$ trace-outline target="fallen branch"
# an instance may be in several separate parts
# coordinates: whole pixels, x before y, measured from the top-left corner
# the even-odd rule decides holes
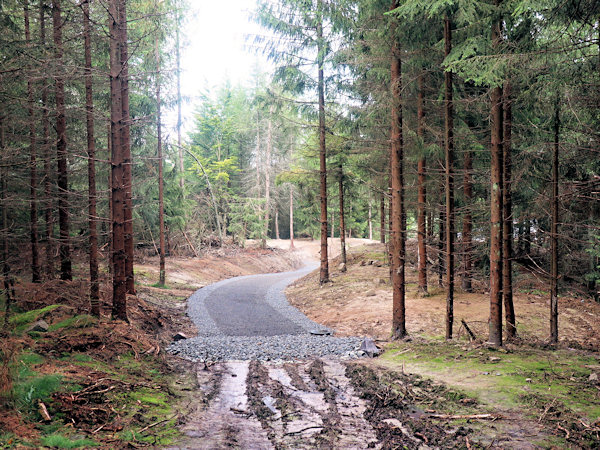
[[[481,420],[496,420],[500,417],[489,414],[485,414],[463,415],[459,415],[437,414],[428,414],[428,418],[432,418],[448,420],[474,419]]]
[[[285,433],[284,436],[299,434],[305,431],[312,429],[317,429],[324,428],[324,426],[310,426],[299,430],[291,432]]]
[[[566,437],[564,438],[568,440],[570,438],[570,434],[569,430],[563,427],[559,424],[557,425],[557,429],[558,429],[565,432],[566,436]]]
[[[155,422],[139,430],[139,433],[141,433],[149,429],[161,424],[169,421],[177,417],[177,414],[174,415],[168,418],[164,419],[160,421]]]
[[[49,422],[52,420],[47,408],[43,402],[39,401],[39,403],[38,403],[40,415],[41,415],[44,421]]]
[[[462,324],[469,335],[471,339],[473,341],[477,339],[476,336],[470,328],[464,319],[464,318],[460,320]]]

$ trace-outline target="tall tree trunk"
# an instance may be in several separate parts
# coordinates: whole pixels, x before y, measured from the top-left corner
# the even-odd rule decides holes
[[[418,242],[418,269],[419,273],[418,280],[418,292],[422,295],[426,294],[428,290],[427,285],[427,261],[426,238],[426,161],[425,155],[420,155],[417,168],[418,176],[418,205],[417,220]],[[424,122],[423,93],[423,74],[418,79],[417,110],[417,134],[424,145]]]
[[[89,241],[90,246],[89,255],[90,281],[90,310],[92,316],[100,317],[99,286],[98,254],[97,216],[96,205],[97,198],[96,189],[95,149],[93,91],[91,48],[90,15],[89,0],[83,0],[82,4],[83,12],[84,45],[85,63],[86,118],[88,161],[88,190],[89,212],[89,228],[90,232]]]
[[[180,23],[181,15],[178,2],[175,6],[176,8],[176,71],[177,97],[177,135],[178,157],[180,176],[180,187],[183,189],[185,185],[184,170],[185,172],[183,150],[181,137],[182,119],[182,106],[181,83],[181,69],[180,46]]]
[[[42,104],[43,154],[44,162],[44,191],[45,209],[44,213],[46,246],[45,265],[45,272],[46,278],[53,278],[55,273],[54,264],[54,241],[53,230],[54,226],[53,217],[53,200],[51,178],[51,160],[50,129],[48,98],[48,79],[43,77],[42,96],[41,100]],[[45,0],[40,0],[39,8],[40,18],[40,46],[45,52],[46,48],[46,34],[45,21],[46,17],[45,8]]]
[[[326,160],[327,156],[326,147],[325,111],[324,78],[324,70],[325,44],[323,36],[323,0],[317,0],[317,8],[318,20],[316,29],[317,33],[318,87],[319,121],[319,150],[320,172],[320,220],[321,224],[320,275],[320,284],[329,283],[328,249],[327,234],[328,229],[327,212],[327,171]]]
[[[5,167],[0,167],[0,205],[2,209],[0,234],[1,238],[2,269],[4,291],[5,303],[4,326],[4,330],[8,330],[10,310],[12,302],[11,290],[10,269],[8,261],[8,220],[6,196],[7,192],[7,173],[8,169]],[[4,125],[5,121],[4,117],[0,114],[0,145],[1,157],[5,159],[5,129]]]
[[[444,72],[445,78],[445,169],[446,181],[445,185],[446,205],[446,281],[447,294],[446,303],[447,308],[446,313],[446,339],[452,339],[453,335],[454,307],[454,172],[453,168],[454,162],[453,105],[453,89],[452,72],[447,70]],[[445,55],[448,56],[451,50],[451,22],[447,15],[444,21],[445,49]]]
[[[512,275],[513,241],[513,221],[511,187],[512,182],[511,177],[512,168],[511,155],[512,115],[512,92],[510,82],[506,82],[503,95],[504,94],[503,151],[503,244],[503,293],[505,310],[506,330],[507,339],[514,339],[516,336],[516,322],[513,298]]]
[[[124,153],[122,141],[123,116],[121,79],[122,73],[121,62],[119,22],[117,0],[111,0],[108,5],[109,9],[110,53],[111,129],[111,154],[112,216],[113,277],[113,295],[112,318],[127,321],[127,301],[125,256],[125,204]]]
[[[294,217],[293,196],[293,187],[290,183],[290,199],[289,204],[290,210],[290,249],[294,249]]]
[[[164,206],[164,191],[163,168],[162,142],[161,105],[161,69],[160,54],[158,40],[158,36],[156,36],[155,41],[156,76],[157,127],[157,150],[158,168],[159,208],[159,243],[160,247],[159,264],[159,285],[164,287],[166,274],[165,265],[165,239]]]
[[[444,253],[445,231],[445,210],[443,204],[440,203],[439,208],[439,215],[438,220],[439,224],[438,235],[438,287],[443,288],[444,284],[443,279],[444,273]]]
[[[135,295],[134,269],[133,220],[132,214],[133,210],[132,197],[132,169],[133,163],[131,151],[130,134],[130,129],[128,60],[128,41],[126,0],[119,0],[118,5],[119,18],[120,48],[120,58],[122,74],[121,79],[122,124],[121,133],[121,143],[123,147],[125,200],[124,209],[124,229],[125,251],[126,285],[127,294]]]
[[[27,86],[28,100],[29,131],[30,149],[30,229],[32,282],[37,283],[41,281],[41,274],[39,260],[38,233],[38,228],[37,177],[37,154],[36,123],[34,113],[34,106],[33,83],[30,76],[28,76]],[[24,18],[25,38],[28,49],[32,47],[30,28],[29,7],[29,1],[25,0],[24,5]]]
[[[269,117],[267,125],[267,144],[265,162],[265,236],[267,239],[269,235],[270,215],[270,168],[273,143],[272,122],[272,118],[274,109],[271,105],[269,112]]]
[[[381,193],[380,202],[380,242],[383,244],[387,243],[386,242],[386,222],[385,217],[386,219],[385,206],[385,196],[383,192]]]
[[[368,211],[368,220],[369,236],[369,240],[373,240],[373,236],[372,209],[372,204],[370,199],[369,198]]]
[[[346,256],[346,243],[345,239],[346,235],[345,221],[344,206],[344,181],[343,168],[341,164],[339,166],[339,198],[340,220],[340,236],[341,256],[341,260],[342,268],[341,272],[346,272],[347,257]]]
[[[275,236],[278,241],[280,239],[279,224],[279,211],[278,204],[277,207],[275,209],[275,215],[274,219],[275,225]]]
[[[462,235],[463,255],[462,289],[466,292],[472,292],[472,213],[471,213],[473,193],[472,172],[473,168],[472,163],[473,154],[470,149],[467,149],[464,156],[464,163],[463,187],[465,206],[465,213],[463,219]]]
[[[401,66],[401,58],[399,42],[396,33],[397,26],[396,20],[392,20],[390,30],[392,38],[391,71],[391,99],[392,103],[391,116],[391,169],[392,191],[392,222],[391,241],[392,252],[391,265],[393,292],[393,308],[392,337],[397,340],[406,336],[405,317],[405,231],[403,227],[404,209],[403,148],[401,95],[402,89]],[[398,2],[394,0],[392,4],[392,9],[397,8]]]
[[[558,270],[558,243],[559,197],[559,155],[560,121],[560,112],[558,94],[555,107],[554,128],[553,162],[552,169],[552,208],[551,239],[551,282],[550,305],[550,343],[558,343],[558,279],[559,275]]]
[[[69,205],[67,155],[65,95],[63,73],[63,54],[61,4],[60,0],[53,0],[53,35],[55,51],[56,70],[55,81],[56,121],[57,143],[58,177],[58,199],[60,240],[61,280],[72,280],[72,269],[69,231],[70,227],[69,218]]]
[[[503,298],[502,291],[502,231],[503,226],[502,207],[502,198],[503,166],[502,159],[503,126],[502,87],[498,86],[493,88],[491,92],[491,203],[490,271],[490,309],[489,332],[489,344],[496,346],[502,346],[502,302]],[[497,20],[492,27],[492,42],[494,49],[498,47],[501,36],[501,21]],[[496,5],[500,5],[500,0],[496,0]]]

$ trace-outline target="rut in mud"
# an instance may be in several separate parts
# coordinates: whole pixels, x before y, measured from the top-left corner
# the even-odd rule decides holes
[[[204,392],[208,405],[189,418],[183,430],[190,440],[183,447],[196,448],[250,448],[254,449],[287,448],[360,448],[379,447],[376,433],[362,415],[368,406],[355,393],[345,373],[346,367],[337,360],[317,360],[291,363],[246,361],[220,363],[207,370],[198,370],[198,381]]]

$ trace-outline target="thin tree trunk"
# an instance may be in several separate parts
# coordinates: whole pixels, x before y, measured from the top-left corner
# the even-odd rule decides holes
[[[419,273],[418,280],[418,292],[422,295],[426,294],[428,290],[427,285],[427,262],[426,239],[426,159],[424,155],[420,155],[418,162],[418,206],[417,219],[418,241],[418,269]],[[423,96],[423,74],[418,79],[417,110],[417,134],[424,144],[424,119]]]
[[[95,147],[94,124],[94,113],[92,83],[91,35],[89,13],[90,15],[89,0],[83,0],[82,4],[83,12],[84,45],[85,61],[85,76],[86,110],[87,143],[88,157],[88,175],[89,227],[90,232],[89,241],[90,246],[89,255],[90,281],[90,310],[92,316],[100,317],[99,286],[98,253],[97,216],[96,205],[97,197],[96,190]]]
[[[274,109],[272,105],[269,111],[269,117],[267,127],[267,142],[265,168],[265,236],[267,239],[269,235],[270,215],[270,171],[272,148],[273,144],[272,125],[272,118]]]
[[[516,337],[516,322],[513,298],[512,275],[513,241],[513,224],[512,205],[511,186],[512,182],[511,177],[512,168],[511,159],[512,112],[511,85],[507,81],[504,91],[504,95],[503,150],[503,258],[503,293],[505,310],[506,330],[507,339],[511,340]]]
[[[387,243],[386,242],[386,222],[385,217],[386,219],[385,204],[385,196],[383,192],[382,193],[380,199],[380,242],[383,244]]]
[[[491,137],[491,226],[490,249],[490,309],[489,332],[489,344],[496,346],[502,346],[502,257],[502,185],[503,179],[502,148],[503,136],[502,89],[499,85],[491,90],[491,120],[492,124]],[[501,38],[501,21],[496,21],[492,28],[492,43],[495,49]],[[496,6],[501,2],[496,0]]]
[[[108,254],[107,261],[108,273],[112,275],[113,273],[113,266],[112,262],[113,256],[113,226],[112,221],[113,215],[112,176],[112,162],[108,168],[107,190],[108,190],[107,198],[108,202],[108,222],[109,226],[108,235]],[[111,133],[112,125],[110,121],[107,125],[107,160],[111,161],[112,156],[112,131]]]
[[[125,202],[124,207],[124,229],[125,251],[126,285],[127,294],[135,295],[134,269],[133,220],[132,214],[133,210],[132,197],[132,167],[133,163],[132,159],[130,137],[130,129],[128,59],[128,41],[126,0],[119,0],[118,6],[119,20],[120,46],[120,58],[122,74],[121,81],[122,120],[123,124],[121,130],[121,143],[123,147],[124,173]]]
[[[289,204],[290,210],[290,249],[294,249],[294,217],[293,196],[293,187],[290,183],[290,199]]]
[[[274,219],[275,223],[275,236],[278,241],[280,239],[279,226],[279,210],[277,206],[275,209],[275,215]]]
[[[555,107],[554,130],[553,160],[552,171],[552,206],[551,241],[551,282],[550,305],[550,343],[558,343],[558,279],[559,275],[558,270],[558,235],[559,205],[558,199],[559,193],[559,155],[560,121],[560,111],[558,97]]]
[[[2,259],[2,268],[3,280],[5,303],[4,330],[8,330],[10,310],[12,301],[11,290],[10,269],[8,261],[8,220],[6,196],[7,192],[7,173],[8,169],[5,167],[0,167],[0,205],[2,209],[1,222],[2,229],[0,230]],[[1,157],[5,159],[5,138],[4,117],[0,115],[0,145]]]
[[[112,208],[113,284],[113,295],[112,318],[127,321],[127,301],[125,256],[125,232],[124,228],[125,216],[125,197],[124,160],[122,139],[123,117],[121,77],[122,76],[121,63],[119,21],[117,0],[111,0],[109,4],[110,56],[111,126]]]
[[[176,4],[176,50],[176,68],[177,96],[177,138],[180,178],[180,187],[183,189],[185,185],[184,170],[185,172],[183,150],[181,137],[182,119],[182,106],[181,83],[181,69],[180,46],[180,15],[179,4]]]
[[[69,201],[68,184],[67,150],[65,95],[63,73],[63,54],[61,4],[60,0],[53,0],[53,37],[54,41],[56,66],[55,85],[56,117],[58,175],[58,198],[60,241],[61,280],[72,280],[72,267],[70,249],[70,239],[69,232],[70,224],[68,199]]]
[[[438,249],[438,285],[441,289],[444,285],[443,281],[444,271],[444,253],[445,231],[445,214],[444,207],[440,202],[439,209],[439,215],[438,222],[439,220]]]
[[[165,268],[165,240],[164,217],[164,191],[163,168],[162,142],[161,105],[161,69],[160,54],[158,42],[158,35],[155,39],[156,77],[156,90],[157,112],[157,157],[158,161],[159,215],[159,243],[160,247],[159,262],[159,286],[165,286],[166,271]],[[192,246],[192,249],[195,253],[195,249]]]
[[[472,171],[472,159],[473,155],[469,148],[467,149],[464,158],[464,171],[463,186],[465,205],[465,214],[463,218],[462,238],[463,250],[463,264],[462,287],[465,292],[472,292],[472,216],[471,211],[473,194]]]
[[[339,166],[339,198],[340,220],[340,236],[341,256],[341,260],[342,268],[341,272],[346,272],[347,257],[346,256],[346,243],[345,239],[346,231],[345,225],[344,204],[344,181],[343,168],[341,164]]]
[[[396,35],[397,26],[396,21],[392,20],[390,30],[392,38],[391,71],[391,97],[392,101],[391,118],[391,170],[392,192],[392,215],[391,242],[392,252],[391,265],[393,292],[393,310],[392,333],[393,339],[400,339],[406,336],[405,317],[405,254],[404,250],[405,232],[403,227],[404,207],[403,152],[402,117],[401,93],[402,89],[401,66],[401,57],[398,39]],[[392,9],[397,8],[398,2],[394,0],[392,4]]]
[[[39,261],[38,230],[37,177],[37,145],[34,109],[33,82],[29,76],[27,83],[28,103],[29,128],[30,148],[30,229],[31,257],[32,279],[33,284],[41,282],[41,274]],[[24,0],[24,23],[26,44],[28,48],[32,47],[30,28],[29,9],[29,1]]]
[[[45,77],[42,81],[42,117],[43,139],[44,177],[44,190],[45,210],[44,214],[46,247],[45,264],[45,270],[46,278],[53,278],[55,270],[54,265],[54,241],[53,230],[54,226],[53,219],[53,200],[51,184],[51,160],[50,129],[48,100],[48,81]],[[45,21],[46,17],[45,10],[45,0],[40,0],[40,45],[43,50],[46,50],[46,36]]]
[[[372,204],[370,199],[369,202],[368,207],[369,205],[368,214],[368,218],[369,236],[369,240],[372,240],[373,238],[373,232],[372,213]]]
[[[453,84],[451,71],[445,71],[445,169],[446,181],[445,185],[446,203],[446,285],[447,292],[446,305],[446,339],[452,339],[453,335],[454,307],[454,171],[453,167],[454,163],[453,106]],[[445,55],[448,56],[451,50],[452,40],[450,18],[446,16],[444,22],[445,46]]]
[[[317,0],[317,8],[318,20],[316,29],[317,33],[318,87],[319,119],[319,150],[320,172],[320,220],[321,224],[320,277],[320,284],[329,283],[329,278],[328,251],[327,232],[328,228],[327,215],[327,172],[326,159],[327,155],[326,148],[325,124],[324,65],[324,60],[325,44],[323,36],[323,0]]]

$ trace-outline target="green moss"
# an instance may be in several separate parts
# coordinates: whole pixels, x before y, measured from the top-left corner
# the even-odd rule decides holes
[[[61,305],[54,304],[56,305],[50,305],[43,308],[33,310],[13,315],[9,320],[10,324],[16,327],[17,333],[22,333],[27,327],[27,326],[43,317],[50,312],[60,307]]]
[[[85,314],[83,315],[79,315],[69,318],[57,323],[53,324],[49,326],[49,331],[54,331],[60,329],[70,329],[83,328],[91,326],[97,324],[97,319],[89,315]]]
[[[519,349],[511,353],[503,353],[490,349],[480,348],[467,350],[456,344],[444,342],[427,342],[392,346],[382,355],[382,359],[394,366],[405,364],[409,370],[439,379],[449,384],[464,388],[482,400],[509,408],[518,408],[523,406],[523,392],[542,398],[541,403],[556,399],[567,408],[592,420],[600,415],[600,405],[590,400],[597,396],[595,388],[585,381],[592,371],[584,366],[598,363],[596,358],[576,355],[566,351],[547,351],[535,349]]]
[[[42,444],[47,447],[60,448],[78,448],[86,447],[88,448],[93,447],[97,447],[100,445],[98,443],[92,440],[86,439],[78,439],[72,440],[65,436],[58,434],[55,434],[42,438]]]

